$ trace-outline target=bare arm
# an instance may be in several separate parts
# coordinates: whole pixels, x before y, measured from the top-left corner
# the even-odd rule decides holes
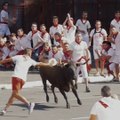
[[[89,120],[97,120],[96,117],[96,115],[91,114]]]
[[[13,62],[12,58],[10,58],[0,61],[0,64],[4,64],[9,62]]]

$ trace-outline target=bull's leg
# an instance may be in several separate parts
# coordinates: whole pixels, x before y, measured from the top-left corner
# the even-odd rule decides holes
[[[71,85],[73,94],[74,94],[77,99],[77,102],[80,106],[82,104],[78,96],[75,86],[73,85],[73,81],[71,81]]]
[[[75,85],[74,85],[77,90],[78,88],[77,83],[77,79],[75,79]]]
[[[70,104],[68,102],[67,96],[66,95],[64,91],[65,90],[59,89],[61,93],[64,97],[66,101],[66,108],[70,108]]]
[[[56,103],[58,103],[58,99],[55,93],[54,88],[55,88],[52,84],[51,89],[53,93],[54,97],[55,104]]]
[[[44,87],[44,91],[46,95],[46,101],[49,102],[49,97],[47,91],[47,87],[46,80],[42,80],[43,82]]]

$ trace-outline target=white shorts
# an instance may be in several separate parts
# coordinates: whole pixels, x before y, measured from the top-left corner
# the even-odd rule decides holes
[[[109,69],[112,71],[116,70],[115,69],[115,63],[111,63],[109,66]]]
[[[0,35],[2,36],[6,35],[10,35],[11,34],[9,29],[8,24],[0,24]]]
[[[114,63],[119,64],[120,64],[120,55],[115,55],[113,61]]]
[[[101,54],[102,48],[103,47],[98,47],[100,48],[93,48],[94,59],[99,59],[99,57],[95,50],[97,50],[99,54]]]
[[[88,75],[87,68],[86,64],[78,66],[77,67],[77,71],[76,69],[77,77],[79,76],[79,72],[81,71],[83,79],[84,78],[88,78]]]
[[[89,47],[89,37],[90,36],[86,35],[81,36],[83,37],[83,41],[85,41]]]

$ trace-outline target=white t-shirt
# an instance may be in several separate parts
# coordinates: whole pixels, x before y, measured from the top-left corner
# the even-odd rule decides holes
[[[115,50],[112,48],[111,47],[108,51],[102,50],[102,54],[106,56],[111,56],[111,59],[110,57],[109,62],[113,62],[115,53]]]
[[[99,101],[94,104],[94,107],[93,105],[91,112],[89,113],[97,116],[97,120],[120,120],[120,112],[119,114],[120,108],[120,101],[112,98],[110,97],[105,97],[100,100],[105,103],[105,104],[109,106],[105,108]]]
[[[73,52],[72,56],[72,60],[75,62],[77,62],[81,57],[86,56],[85,52],[88,47],[86,42],[82,41],[81,42],[80,44],[79,44],[74,41],[71,45],[71,49]],[[82,61],[80,62],[84,62],[86,61]]]
[[[49,33],[47,31],[42,37],[42,33],[40,33],[41,37],[43,38],[44,42],[47,42],[51,47],[51,42]]]
[[[10,49],[6,46],[5,46],[2,48],[1,49],[3,52],[2,60],[4,60],[8,55],[9,57]]]
[[[111,59],[110,57],[109,62],[113,62],[115,53],[115,50],[112,48],[111,47],[108,51],[102,50],[102,54],[106,56],[111,56]]]
[[[67,27],[64,27],[64,37],[69,41],[66,41],[70,44],[75,41],[75,38],[76,26],[72,26],[69,30]]]
[[[107,37],[107,33],[105,29],[101,28],[99,31],[95,31],[95,29],[93,29],[90,33],[90,37],[94,38],[93,39],[93,48],[97,48],[102,45],[102,43],[104,40],[104,36]]]
[[[28,71],[31,66],[36,66],[38,63],[32,59],[28,56],[22,55],[18,55],[13,57],[12,58],[13,62],[15,63],[15,67],[14,72],[12,76],[15,77],[17,77],[25,81],[27,80],[27,75]]]
[[[54,58],[57,60],[55,61],[64,60],[65,59],[64,55],[62,51],[59,51],[55,54],[54,55],[52,51],[50,51],[49,58],[49,59]]]
[[[117,23],[116,19],[113,19],[111,22],[112,27],[113,25],[120,33],[120,19]]]
[[[120,32],[119,32],[115,39],[115,53],[116,55],[120,55]]]
[[[36,49],[40,47],[42,44],[43,46],[43,41],[41,41],[40,32],[41,31],[38,31],[34,34],[32,36],[32,31],[30,31],[27,36],[27,39],[31,41],[32,38],[33,42],[33,47],[34,47],[40,42],[42,43],[34,49]]]
[[[57,27],[53,26],[51,26],[49,31],[50,35],[53,35],[57,32],[61,34],[63,33],[63,29],[62,25],[58,24],[58,26]]]
[[[26,49],[27,48],[31,48],[31,47],[30,43],[31,45],[30,41],[26,38],[26,36],[25,34],[22,38],[18,37],[16,42],[15,43],[14,49],[19,51],[22,50]]]
[[[86,20],[82,22],[81,18],[80,20],[79,18],[76,23],[76,25],[78,28],[79,29],[85,31],[85,34],[81,34],[84,36],[84,35],[88,35],[88,31],[87,30],[91,28],[90,22],[87,20]]]
[[[3,18],[4,18],[4,17],[8,19],[8,12],[4,10],[2,10],[0,14],[0,22],[5,22]]]

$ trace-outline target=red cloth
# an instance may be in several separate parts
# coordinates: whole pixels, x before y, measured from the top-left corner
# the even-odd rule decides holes
[[[105,108],[109,107],[107,104],[102,101],[99,101],[100,104]]]

